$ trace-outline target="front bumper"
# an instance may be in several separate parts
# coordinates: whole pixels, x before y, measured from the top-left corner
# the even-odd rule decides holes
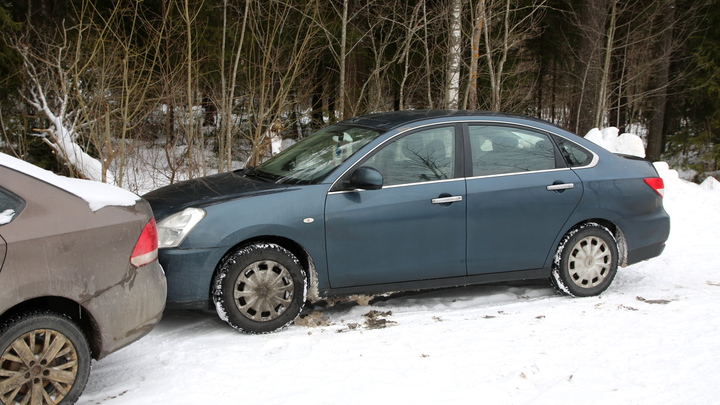
[[[210,298],[211,284],[213,275],[216,267],[227,250],[226,248],[207,248],[205,249],[160,249],[159,254],[160,263],[167,272],[168,291],[167,296],[167,308],[189,308],[206,309]]]

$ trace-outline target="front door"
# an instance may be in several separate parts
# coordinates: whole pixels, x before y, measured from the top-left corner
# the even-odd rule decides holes
[[[384,180],[383,188],[378,190],[360,190],[328,193],[326,204],[326,241],[330,287],[335,288],[432,279],[465,275],[466,219],[465,180],[457,175],[455,126],[443,126],[415,132],[386,145],[362,164],[380,170]]]

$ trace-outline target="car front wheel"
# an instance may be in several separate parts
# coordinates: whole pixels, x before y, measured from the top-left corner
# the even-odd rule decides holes
[[[221,263],[213,284],[213,299],[219,316],[237,330],[250,333],[268,333],[284,327],[297,317],[304,306],[307,290],[307,279],[301,264],[293,254],[279,245],[270,243],[255,243],[240,248],[225,257]]]
[[[0,325],[0,350],[2,354],[0,368],[0,399],[4,404],[23,403],[31,404],[40,403],[45,404],[74,403],[80,396],[87,382],[90,370],[91,354],[86,338],[81,329],[68,317],[50,312],[25,312],[8,319]]]
[[[587,223],[569,232],[562,240],[555,255],[551,280],[558,291],[573,296],[584,297],[598,295],[607,289],[616,275],[618,262],[618,252],[617,243],[611,232],[605,227],[596,223]]]

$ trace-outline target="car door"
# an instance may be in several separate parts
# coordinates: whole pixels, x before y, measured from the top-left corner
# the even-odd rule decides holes
[[[383,189],[329,192],[326,203],[326,239],[329,279],[332,288],[379,284],[460,276],[466,274],[465,259],[465,181],[459,174],[458,149],[459,133],[453,124],[416,131],[386,144],[361,164],[376,169],[383,175]]]
[[[519,270],[539,269],[544,266],[549,253],[554,249],[553,243],[582,196],[583,189],[581,181],[573,171],[565,167],[548,135],[543,132],[497,125],[469,125],[468,130],[472,164],[472,175],[467,182],[468,229],[467,246],[468,274],[473,275]]]

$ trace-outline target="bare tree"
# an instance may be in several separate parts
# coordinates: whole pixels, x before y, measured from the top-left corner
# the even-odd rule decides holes
[[[314,2],[305,2],[299,13],[297,7],[280,1],[254,2],[249,12],[248,28],[254,43],[244,52],[248,66],[244,71],[245,75],[244,87],[246,95],[245,105],[248,121],[247,131],[244,135],[251,145],[251,151],[247,165],[254,166],[261,162],[268,150],[272,132],[278,133],[287,128],[288,123],[283,120],[283,115],[294,107],[293,94],[301,89],[306,89],[307,94],[294,96],[303,98],[309,95],[312,86],[304,85],[304,81],[310,82],[312,73],[305,70],[305,62],[311,59],[314,51],[313,40],[319,29],[314,23],[318,16],[318,5]]]
[[[577,25],[580,31],[578,54],[575,72],[575,94],[571,106],[573,113],[571,127],[575,133],[585,133],[593,128],[599,83],[601,74],[602,59],[604,47],[602,42],[605,38],[605,28],[608,12],[608,0],[583,0]]]
[[[471,37],[471,61],[468,82],[463,104],[466,108],[477,109],[477,80],[480,75],[480,43],[484,44],[483,61],[483,73],[489,81],[489,98],[486,108],[496,111],[514,110],[516,105],[530,99],[532,92],[517,85],[511,86],[507,84],[510,79],[522,77],[535,70],[535,62],[526,56],[526,42],[540,33],[540,20],[543,15],[547,0],[520,1],[516,0],[478,0],[474,9],[473,26]]]
[[[658,63],[651,80],[651,87],[657,89],[657,93],[651,97],[651,106],[648,130],[646,154],[650,159],[659,160],[662,152],[665,141],[665,117],[667,100],[668,88],[670,81],[670,69],[671,57],[673,49],[673,28],[675,24],[676,9],[675,4],[675,0],[665,0],[660,8],[661,22],[661,26],[665,27],[658,40],[654,49]]]
[[[73,104],[77,106],[79,120],[83,124],[77,129],[86,134],[100,154],[107,170],[111,162],[115,161],[115,181],[118,186],[123,186],[126,155],[126,149],[134,131],[157,105],[157,101],[150,96],[156,83],[154,72],[160,56],[160,37],[152,28],[152,23],[144,17],[137,2],[131,2],[125,7],[118,7],[108,16],[104,16],[94,8],[92,15],[96,16],[97,21],[87,21],[96,36],[92,38],[92,51],[86,54],[86,67],[73,73]],[[141,30],[148,34],[139,39],[137,33]],[[94,3],[87,1],[88,6],[95,8]],[[125,29],[124,24],[129,24],[130,29]]]
[[[480,54],[480,43],[483,31],[485,4],[485,0],[478,0],[475,9],[475,15],[472,19],[473,25],[471,35],[471,49],[469,75],[467,89],[463,105],[467,109],[474,110],[478,108],[477,85]]]
[[[220,111],[220,122],[221,128],[219,138],[219,170],[232,170],[232,156],[233,134],[238,129],[233,113],[236,100],[236,92],[238,76],[240,72],[240,64],[248,21],[249,12],[252,0],[246,0],[242,14],[242,22],[239,26],[235,23],[228,27],[228,11],[229,7],[228,0],[223,0],[223,19],[222,42],[220,58],[221,64],[220,70],[221,78]],[[227,40],[230,35],[236,40],[231,45],[231,50],[230,54],[232,63],[229,67],[225,66],[225,57],[227,50]]]
[[[112,183],[117,180],[107,170],[118,154],[116,139],[118,134],[122,140],[140,110],[129,105],[127,92],[138,92],[138,88],[148,89],[147,75],[132,79],[130,64],[148,63],[146,56],[137,57],[121,47],[113,36],[117,34],[115,25],[121,16],[119,11],[111,14],[107,20],[98,22],[98,13],[91,1],[82,1],[75,10],[74,25],[60,30],[57,37],[42,35],[29,26],[25,36],[15,40],[14,44],[23,61],[23,74],[27,77],[29,86],[26,93],[21,94],[27,102],[50,122],[49,126],[37,130],[44,134],[43,140],[82,177]],[[113,126],[112,114],[119,114],[124,120],[120,128]],[[135,22],[136,13],[130,12],[131,22]],[[88,151],[93,151],[99,158],[91,157]]]
[[[58,43],[53,43],[50,39],[46,42],[36,42],[32,49],[25,38],[15,39],[14,46],[23,61],[24,74],[28,84],[26,92],[20,95],[50,123],[46,127],[36,129],[43,141],[54,150],[61,160],[67,162],[72,173],[77,176],[98,181],[108,181],[107,164],[91,156],[81,147],[76,130],[78,125],[76,112],[71,109],[72,88],[73,84],[70,71],[77,68],[83,59],[72,52],[67,33],[86,29],[81,26],[74,26],[66,30]]]
[[[199,105],[197,70],[198,72],[197,60],[195,56],[195,50],[197,43],[194,30],[197,29],[196,18],[203,5],[203,0],[196,4],[193,0],[178,0],[181,2],[177,5],[184,26],[185,36],[185,52],[184,56],[185,72],[185,92],[186,116],[183,122],[185,129],[185,140],[187,144],[187,161],[188,173],[191,178],[204,173],[204,163],[202,133],[195,124],[196,116],[195,106]]]

